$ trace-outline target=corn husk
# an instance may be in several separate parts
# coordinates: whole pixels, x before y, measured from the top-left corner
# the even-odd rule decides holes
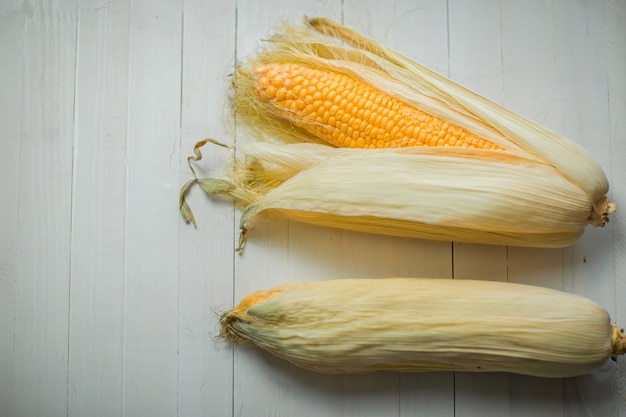
[[[536,247],[564,247],[572,244],[581,236],[586,225],[603,226],[616,207],[607,199],[608,182],[602,169],[585,149],[552,131],[480,96],[356,32],[327,19],[311,19],[301,26],[286,26],[268,41],[265,48],[240,65],[233,80],[233,107],[255,140],[238,147],[241,157],[225,178],[193,179],[181,191],[181,210],[187,221],[194,220],[183,198],[192,184],[199,181],[207,193],[225,195],[233,199],[243,211],[241,219],[242,238],[260,214],[280,216],[304,222],[358,231],[440,240]],[[278,112],[256,94],[254,68],[262,64],[289,62],[333,70],[357,78],[398,99],[497,144],[502,150],[474,149],[447,147],[421,147],[390,149],[358,149],[336,148],[323,143]]]
[[[248,343],[301,367],[323,373],[361,373],[386,370],[399,371],[448,371],[509,372],[546,377],[564,377],[588,373],[601,366],[608,358],[623,354],[626,348],[626,340],[621,330],[611,324],[608,313],[597,304],[583,297],[550,289],[525,285],[484,281],[409,278],[349,279],[289,283],[250,294],[233,309],[224,313],[221,320],[223,337],[237,343]]]

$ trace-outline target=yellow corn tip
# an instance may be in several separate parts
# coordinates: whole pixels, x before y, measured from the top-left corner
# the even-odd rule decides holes
[[[280,109],[281,116],[285,116],[295,124],[324,141],[338,147],[365,148],[391,148],[413,146],[433,146],[442,147],[449,146],[501,150],[500,146],[479,137],[459,127],[455,126],[379,91],[367,84],[343,74],[330,71],[310,68],[299,64],[268,64],[255,67],[257,78],[257,91],[260,96]]]
[[[263,290],[259,290],[246,296],[233,311],[233,313],[243,317],[247,315],[247,310],[257,304],[275,295],[279,294],[283,292],[283,290],[277,290],[269,291]]]

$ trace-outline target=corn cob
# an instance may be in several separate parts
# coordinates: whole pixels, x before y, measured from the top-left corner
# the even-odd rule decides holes
[[[566,377],[588,373],[599,367],[609,358],[624,354],[626,350],[626,338],[621,330],[610,323],[609,315],[602,307],[583,297],[550,289],[518,284],[484,281],[404,278],[383,279],[350,279],[289,283],[248,295],[233,309],[224,313],[221,318],[222,336],[234,342],[248,342],[298,366],[323,373],[360,373],[385,370],[402,371],[501,371],[545,377]]]
[[[254,69],[258,77],[257,93],[274,107],[276,114],[289,120],[321,140],[338,147],[367,148],[418,146],[456,146],[474,148],[503,149],[498,146],[467,131],[405,104],[394,98],[377,91],[367,84],[343,74],[311,68],[296,64],[267,64]]]
[[[194,220],[184,198],[189,187],[198,181],[208,193],[229,196],[242,210],[240,248],[247,230],[262,213],[320,225],[359,231],[440,240],[541,247],[564,247],[572,244],[581,236],[586,225],[603,226],[617,207],[607,199],[608,183],[603,170],[585,149],[561,136],[490,101],[351,30],[327,19],[310,19],[304,27],[286,26],[283,33],[273,36],[269,46],[238,67],[233,82],[232,106],[257,140],[239,147],[243,156],[226,179],[193,179],[181,189],[181,211],[188,222]],[[197,148],[194,162],[202,157]]]

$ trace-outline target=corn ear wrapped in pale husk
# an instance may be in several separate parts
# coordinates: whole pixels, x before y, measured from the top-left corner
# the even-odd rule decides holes
[[[273,214],[305,222],[353,230],[429,239],[539,247],[564,247],[579,239],[587,223],[602,227],[616,206],[607,199],[608,182],[602,169],[586,150],[552,131],[478,95],[358,33],[326,19],[310,19],[305,26],[285,26],[283,32],[271,38],[264,49],[238,67],[233,82],[233,105],[238,115],[258,141],[241,146],[242,156],[227,179],[200,179],[207,193],[231,196],[244,211],[241,220],[242,236],[260,213]],[[193,220],[183,197],[193,180],[181,191],[181,205],[187,220]]]
[[[233,309],[224,313],[221,318],[222,336],[234,342],[247,342],[301,367],[323,373],[360,373],[385,370],[400,371],[446,371],[509,372],[546,377],[565,377],[588,373],[601,366],[608,358],[624,354],[626,341],[622,331],[610,323],[609,315],[601,306],[583,297],[546,288],[500,282],[460,280],[404,278],[383,279],[350,279],[288,283],[248,295]]]

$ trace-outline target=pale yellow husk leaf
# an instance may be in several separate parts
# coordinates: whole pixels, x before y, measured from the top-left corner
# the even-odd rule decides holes
[[[232,185],[230,192],[218,193],[231,196],[244,211],[241,219],[242,237],[260,214],[277,215],[305,222],[360,231],[430,239],[540,247],[563,247],[573,244],[582,234],[587,223],[603,226],[616,206],[606,198],[608,183],[603,170],[585,149],[550,130],[478,95],[358,33],[327,19],[311,19],[301,26],[285,25],[280,33],[270,38],[265,48],[239,65],[233,80],[233,104],[238,116],[248,127],[252,137],[259,140],[240,147],[240,160],[227,175]],[[346,149],[329,146],[295,125],[256,94],[254,67],[269,63],[298,63],[343,73],[359,79],[400,100],[465,129],[500,146],[504,150],[470,149],[450,147],[421,147],[390,149]]]
[[[279,212],[284,216],[301,221],[339,227],[412,237],[516,245],[555,246],[572,243],[580,236],[589,215],[590,200],[578,187],[557,174],[551,166],[512,158],[507,161],[493,158],[479,159],[393,149],[370,152],[348,149],[335,150],[326,146],[306,144],[306,151],[311,160],[320,160],[315,166],[301,171],[278,186],[269,190],[262,198],[244,209],[241,221],[244,227],[261,212]],[[299,144],[287,145],[257,144],[244,148],[248,155],[271,154],[275,162],[291,161],[290,156],[305,153],[298,152]],[[332,155],[316,158],[314,148],[324,155],[333,150]]]
[[[607,359],[625,353],[624,336],[618,328],[611,324],[608,313],[597,304],[583,297],[546,288],[499,282],[459,280],[406,278],[350,279],[289,283],[264,291],[258,291],[243,299],[239,305],[222,315],[222,336],[236,342],[248,342],[298,366],[323,373],[360,373],[385,370],[404,371],[449,371],[510,372],[546,377],[564,377],[588,373],[602,365]]]

